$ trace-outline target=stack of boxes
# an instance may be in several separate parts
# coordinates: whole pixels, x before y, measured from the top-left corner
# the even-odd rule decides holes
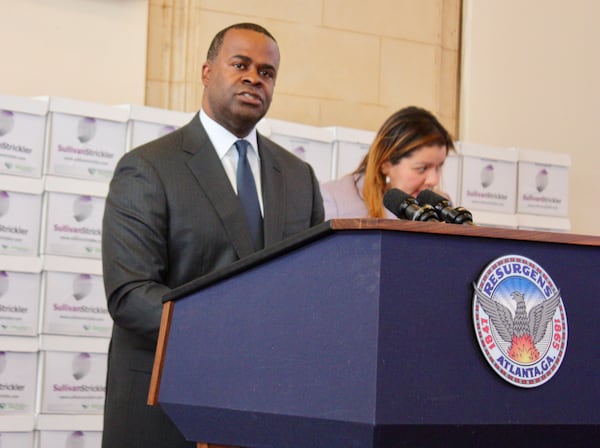
[[[32,448],[34,440],[38,370],[39,331],[38,326],[40,310],[42,265],[39,253],[43,187],[42,172],[46,122],[48,107],[47,101],[7,96],[0,96],[0,344],[0,440],[7,446],[18,448]]]
[[[111,106],[54,97],[26,98],[0,95],[0,345],[0,445],[16,448],[53,448],[57,446],[73,446],[100,447],[108,344],[113,323],[108,313],[102,278],[101,251],[102,217],[109,183],[118,160],[127,150],[172,131],[190,120],[194,115],[133,105]]]
[[[492,227],[565,232],[571,229],[568,214],[568,189],[570,160],[568,155],[516,148],[508,148],[462,142],[455,142],[456,151],[449,154],[444,164],[440,181],[441,190],[448,195],[454,206],[461,206],[472,212],[475,225]],[[259,131],[311,164],[320,182],[336,179],[354,171],[367,153],[375,137],[375,132],[345,127],[317,127],[279,120],[263,119],[259,125]]]
[[[43,265],[42,299],[40,325],[40,346],[36,429],[39,434],[38,448],[44,448],[48,440],[69,438],[74,434],[81,434],[87,444],[94,446],[90,440],[99,440],[101,431],[108,343],[111,326],[102,285],[101,248],[101,229],[105,198],[115,165],[125,151],[128,122],[127,112],[110,106],[60,98],[49,97],[44,170],[44,191],[40,253]]]
[[[568,217],[568,202],[570,157],[566,154],[552,153],[528,149],[495,147],[459,141],[456,145],[459,154],[447,158],[442,179],[442,189],[450,194],[454,204],[463,206],[472,212],[475,224],[483,226],[562,232],[570,231],[570,221]]]
[[[259,132],[268,137],[311,165],[320,183],[338,178],[355,170],[366,154],[375,136],[375,132],[358,129],[343,127],[320,127],[307,125],[275,119],[262,119],[258,126]]]

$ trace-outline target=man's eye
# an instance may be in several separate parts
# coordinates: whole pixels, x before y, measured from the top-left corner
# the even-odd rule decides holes
[[[271,78],[275,77],[273,73],[269,71],[263,70],[264,71],[260,71],[260,75],[264,77]]]
[[[238,69],[243,69],[245,68],[245,64],[243,63],[234,63],[233,66]]]

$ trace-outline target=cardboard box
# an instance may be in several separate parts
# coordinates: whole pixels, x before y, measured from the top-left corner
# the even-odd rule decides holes
[[[42,172],[44,156],[44,149],[48,104],[47,100],[22,97],[0,95],[0,173],[5,174],[38,178],[42,177]]]
[[[35,256],[39,255],[40,226],[42,209],[42,193],[32,190],[25,192],[4,189],[7,183],[11,183],[7,177],[0,177],[0,255]]]
[[[19,448],[34,448],[34,431],[29,431],[27,432],[0,432],[0,447]]]
[[[198,112],[189,113],[146,106],[132,105],[121,105],[118,106],[128,111],[129,116],[127,136],[127,151],[148,142],[161,137],[190,122]]]
[[[477,210],[494,213],[516,214],[517,167],[518,153],[514,148],[503,148],[460,142],[460,152],[462,156],[462,171],[460,205],[472,211]]]
[[[101,245],[102,223],[105,202],[105,198],[94,196],[55,192],[45,192],[44,197],[45,221],[43,234],[42,253],[47,254],[101,259]]]
[[[553,232],[569,232],[571,228],[571,224],[569,219],[564,217],[558,217],[535,215],[517,214],[518,228],[526,230],[535,230]]]
[[[126,142],[128,111],[118,107],[54,97],[49,97],[47,152],[45,167],[45,173],[53,175],[107,182],[111,179],[117,162],[124,153],[126,148]]]
[[[498,213],[488,212],[477,210],[472,210],[473,219],[473,223],[478,226],[499,228],[516,229],[518,226],[518,217],[516,214]]]
[[[335,168],[331,178],[336,179],[355,171],[367,153],[375,137],[376,133],[371,131],[345,127],[332,127],[330,128],[334,134],[334,140]]]
[[[44,430],[39,432],[38,448],[54,448],[58,447],[77,448],[101,448],[102,432],[100,431],[82,431],[78,430],[68,431],[54,431]]]
[[[40,297],[41,273],[5,271],[0,271],[0,335],[31,336],[36,336],[38,333],[38,323],[40,304]]]
[[[55,351],[44,350],[40,352],[42,363],[41,396],[40,413],[48,413],[99,414],[103,413],[104,404],[107,355],[103,353]]]
[[[528,214],[561,217],[568,217],[569,179],[570,156],[566,154],[544,152],[518,148],[518,189],[517,212],[521,214]]]
[[[0,383],[2,387],[0,390],[0,417],[13,414],[22,414],[33,415],[35,410],[36,383],[38,359],[38,352],[24,352],[2,351],[0,354]]]
[[[260,122],[259,131],[266,136],[286,149],[311,165],[318,180],[322,182],[331,179],[333,162],[333,133],[329,129],[273,119],[266,119]]]
[[[44,271],[44,291],[42,329],[42,333],[50,334],[103,337],[110,338],[112,327],[112,319],[108,313],[102,276],[89,273]]]

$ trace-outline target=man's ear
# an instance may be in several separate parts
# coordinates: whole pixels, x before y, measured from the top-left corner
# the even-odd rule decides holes
[[[205,87],[208,83],[210,78],[211,67],[212,68],[211,64],[207,61],[202,66],[202,82]]]

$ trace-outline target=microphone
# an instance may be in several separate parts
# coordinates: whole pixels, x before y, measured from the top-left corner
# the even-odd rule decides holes
[[[383,199],[384,206],[400,219],[405,219],[415,221],[435,221],[439,222],[436,211],[431,205],[427,204],[420,206],[414,198],[403,191],[395,188],[392,188],[384,194]]]
[[[466,209],[462,207],[452,207],[448,199],[430,190],[423,190],[418,194],[416,199],[419,204],[430,204],[435,210],[439,219],[443,222],[457,224],[467,224],[472,225],[473,221],[472,214]]]

